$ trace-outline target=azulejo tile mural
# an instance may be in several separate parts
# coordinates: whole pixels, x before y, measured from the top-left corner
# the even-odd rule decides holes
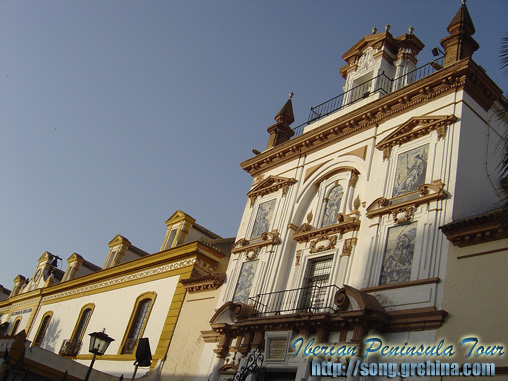
[[[340,206],[343,194],[343,189],[341,185],[336,185],[329,193],[325,211],[323,219],[322,226],[328,226],[337,223],[337,216],[340,210]]]
[[[235,302],[239,302],[247,304],[249,296],[253,281],[259,261],[247,261],[243,263],[240,275],[235,292],[233,300]]]
[[[417,222],[406,225],[396,226],[389,229],[380,281],[380,285],[383,285],[411,281],[411,270],[414,251],[417,226]]]
[[[256,238],[261,236],[265,232],[269,230],[271,221],[273,216],[273,213],[276,201],[275,199],[262,203],[258,207],[258,208],[250,238]]]
[[[424,145],[398,155],[396,171],[392,196],[395,197],[407,193],[415,191],[425,182],[429,145]]]

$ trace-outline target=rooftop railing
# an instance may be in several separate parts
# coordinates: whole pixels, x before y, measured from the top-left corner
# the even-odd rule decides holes
[[[366,98],[374,94],[379,93],[385,95],[412,83],[431,74],[443,66],[444,56],[433,61],[401,76],[393,79],[388,77],[383,73],[343,93],[316,106],[311,107],[308,120],[302,124],[293,128],[294,134],[293,138],[302,134],[305,126]]]
[[[254,305],[254,317],[272,316],[286,314],[327,312],[332,313],[337,312],[333,302],[336,293],[340,288],[334,285],[324,286],[325,287],[313,286],[262,294],[249,298],[249,303]]]

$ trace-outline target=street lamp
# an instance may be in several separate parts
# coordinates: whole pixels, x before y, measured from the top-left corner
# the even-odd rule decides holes
[[[94,332],[89,334],[90,338],[89,353],[93,353],[93,357],[84,381],[88,381],[97,355],[102,356],[105,352],[111,342],[115,340],[106,334],[105,329],[101,332]]]

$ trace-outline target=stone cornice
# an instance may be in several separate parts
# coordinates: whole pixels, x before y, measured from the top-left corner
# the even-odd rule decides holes
[[[298,157],[363,132],[422,104],[459,90],[464,89],[483,109],[488,110],[494,101],[501,96],[502,92],[480,67],[470,59],[465,59],[440,70],[368,104],[343,115],[299,136],[277,146],[241,163],[242,168],[253,176],[292,160]]]

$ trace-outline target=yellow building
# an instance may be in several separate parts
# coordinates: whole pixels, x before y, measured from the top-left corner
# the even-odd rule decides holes
[[[118,235],[109,243],[109,251],[103,268],[91,264],[75,253],[69,257],[66,272],[61,271],[56,267],[58,258],[46,251],[39,260],[33,278],[28,280],[18,275],[14,282],[14,286],[9,298],[0,302],[0,321],[6,325],[4,333],[11,337],[24,330],[31,345],[53,352],[88,366],[93,358],[88,351],[90,333],[106,330],[106,334],[115,339],[104,355],[98,358],[93,368],[115,376],[130,376],[133,372],[137,345],[140,338],[149,338],[152,357],[152,373],[160,372],[175,339],[179,347],[184,347],[189,335],[180,338],[175,333],[176,325],[186,325],[181,320],[198,313],[208,316],[212,314],[216,302],[212,294],[223,282],[232,239],[225,239],[197,224],[193,218],[182,212],[178,211],[166,221],[167,231],[160,252],[150,254],[136,247],[125,237]],[[191,365],[181,351],[170,354],[173,361],[178,360],[181,352],[181,362],[187,361],[187,372],[194,372]],[[199,330],[188,329],[190,333],[198,332],[191,345],[199,348]],[[146,370],[137,372],[139,377],[145,374]],[[54,371],[61,376],[63,372]]]

